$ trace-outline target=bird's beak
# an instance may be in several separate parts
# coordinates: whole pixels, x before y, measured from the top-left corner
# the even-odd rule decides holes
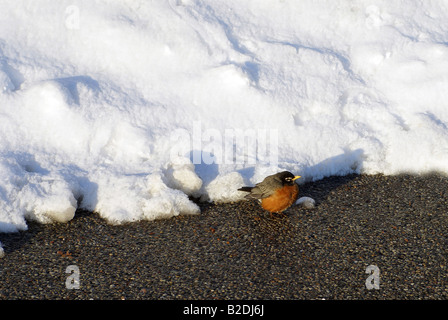
[[[296,176],[291,180],[293,181],[297,179],[301,178],[301,176]]]

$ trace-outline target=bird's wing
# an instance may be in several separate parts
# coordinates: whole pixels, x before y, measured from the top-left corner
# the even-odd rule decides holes
[[[251,194],[246,195],[245,198],[250,199],[261,199],[266,198],[270,196],[275,192],[276,188],[272,188],[274,187],[264,181],[263,182],[257,183],[252,189],[250,193]]]

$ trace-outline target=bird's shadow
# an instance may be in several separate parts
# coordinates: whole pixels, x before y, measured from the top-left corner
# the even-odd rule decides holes
[[[333,176],[327,177],[317,181],[313,181],[307,182],[300,186],[299,197],[309,197],[315,200],[315,205],[316,207],[326,200],[331,193],[342,186],[349,184],[353,180],[360,176],[358,175],[360,174],[355,173],[342,176]]]
[[[362,171],[363,165],[364,153],[363,149],[357,149],[355,150],[345,150],[344,153],[326,159],[312,166],[305,168],[304,173],[305,176],[313,177],[313,179],[308,178],[305,182],[299,186],[300,190],[299,197],[307,196],[315,200],[315,205],[317,206],[324,201],[332,191],[337,189],[342,186],[347,184],[358,177]],[[322,176],[320,172],[327,172],[330,174],[326,177]]]

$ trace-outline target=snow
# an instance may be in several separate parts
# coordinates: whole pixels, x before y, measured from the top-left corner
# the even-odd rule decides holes
[[[189,197],[215,202],[237,201],[243,197],[236,189],[262,180],[266,175],[285,170],[302,175],[301,183],[333,175],[440,171],[448,173],[448,6],[445,0],[424,1],[345,1],[237,0],[103,1],[34,1],[1,1],[0,41],[0,232],[26,230],[29,219],[43,223],[70,221],[78,207],[97,212],[110,223],[166,218],[182,214],[200,214],[200,209]]]
[[[300,205],[304,207],[304,208],[311,209],[315,207],[315,201],[313,198],[307,197],[300,197],[295,203],[295,205]]]

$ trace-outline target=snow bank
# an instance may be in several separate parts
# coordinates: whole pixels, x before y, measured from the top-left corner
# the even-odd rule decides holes
[[[26,229],[26,219],[32,219],[44,223],[71,220],[77,207],[95,211],[112,223],[169,217],[181,214],[198,214],[199,209],[188,196],[215,201],[234,201],[242,198],[235,190],[242,185],[256,183],[269,174],[286,169],[303,176],[302,182],[355,172],[393,174],[405,171],[420,173],[435,170],[448,173],[448,8],[445,1],[376,1],[324,2],[276,0],[256,1],[202,1],[198,0],[144,1],[33,1],[19,0],[1,3],[0,35],[0,231],[7,232]]]

